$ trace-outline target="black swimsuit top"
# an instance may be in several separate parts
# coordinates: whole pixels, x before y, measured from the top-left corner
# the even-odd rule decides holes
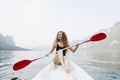
[[[66,47],[62,47],[58,45],[60,44],[57,44],[56,51],[61,50],[59,49],[64,49]],[[68,50],[63,50],[63,56],[66,56],[66,51]]]

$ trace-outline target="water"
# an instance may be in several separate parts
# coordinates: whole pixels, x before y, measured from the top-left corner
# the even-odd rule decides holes
[[[110,52],[112,53],[104,52],[97,52],[83,51],[81,52],[77,52],[74,54],[70,53],[69,55],[68,53],[69,58],[75,63],[81,67],[87,72],[95,79],[93,80],[120,80],[120,53],[118,52]],[[13,71],[12,66],[13,68],[13,64],[21,60],[26,59],[34,59],[39,57],[47,53],[47,51],[0,51],[0,80],[11,80],[13,78],[17,77],[21,80],[31,80],[38,72],[49,64],[52,60],[54,56],[54,53],[49,57],[41,59],[31,63],[31,64],[26,67],[22,69],[17,71]]]

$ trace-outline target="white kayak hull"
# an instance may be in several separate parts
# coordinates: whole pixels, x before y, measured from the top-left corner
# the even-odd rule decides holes
[[[56,66],[53,62],[51,63],[37,74],[32,80],[94,80],[91,76],[80,67],[71,61],[70,62],[71,72],[70,73],[66,73],[61,66]]]

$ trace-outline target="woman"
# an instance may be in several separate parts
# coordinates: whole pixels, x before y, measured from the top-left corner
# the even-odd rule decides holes
[[[76,47],[74,48],[67,48],[71,46],[69,44],[67,38],[67,37],[65,33],[66,32],[61,31],[60,30],[57,34],[56,38],[52,47],[49,53],[45,54],[45,56],[49,56],[54,50],[56,47],[56,56],[58,56],[57,59],[59,59],[59,65],[57,66],[55,66],[55,62],[52,62],[38,73],[32,80],[93,80],[91,76],[81,68],[77,65],[71,61],[69,60],[68,59],[66,55],[67,51],[69,50],[73,52],[75,52],[77,49],[79,45],[80,44],[76,44]],[[65,50],[61,50],[65,48],[66,48]]]
[[[59,58],[60,64],[61,66],[62,64],[62,66],[65,71],[65,72],[69,73],[70,72],[70,68],[67,56],[66,55],[67,49],[65,50],[60,50],[66,48],[70,46],[68,42],[67,36],[66,36],[65,32],[61,31],[60,30],[57,34],[56,38],[52,47],[49,53],[44,56],[48,56],[54,51],[55,47],[57,52],[56,51],[56,55],[59,56],[56,58]],[[69,48],[70,51],[75,52],[77,49],[79,45],[78,43],[75,48]]]

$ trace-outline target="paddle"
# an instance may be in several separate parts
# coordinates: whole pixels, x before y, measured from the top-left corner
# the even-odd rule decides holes
[[[13,65],[13,70],[16,71],[21,69],[27,66],[28,65],[32,62],[45,57],[44,55],[43,57],[40,57],[32,60],[28,60],[24,59],[26,60],[22,60],[18,62]]]
[[[13,70],[16,71],[21,69],[25,67],[31,63],[32,62],[45,57],[47,56],[42,56],[44,57],[40,57],[32,60],[22,60],[18,62],[13,65]],[[78,44],[81,44],[92,41],[98,41],[102,40],[106,38],[106,34],[104,33],[100,33],[93,35],[90,39],[80,43]],[[68,48],[76,46],[77,45],[75,45],[62,49],[65,50],[63,49],[68,49]]]
[[[104,33],[99,33],[94,35],[90,38],[90,39],[83,42],[79,43],[79,45],[87,42],[94,41],[98,41],[102,40],[106,38],[106,34]],[[63,50],[68,49],[77,45],[75,45],[68,47],[63,49]]]

